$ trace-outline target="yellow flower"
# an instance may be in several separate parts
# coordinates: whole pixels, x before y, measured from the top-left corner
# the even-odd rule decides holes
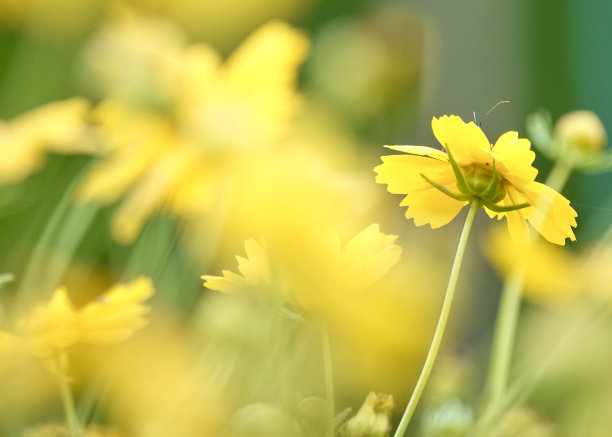
[[[551,244],[537,237],[533,241],[521,242],[514,241],[500,228],[496,228],[490,234],[485,246],[485,251],[489,259],[502,278],[514,272],[523,271],[524,297],[542,304],[555,305],[566,302],[576,296],[583,287],[578,260],[569,252],[563,248]]]
[[[558,138],[574,147],[578,147],[584,151],[595,153],[600,152],[605,148],[606,142],[606,131],[600,119],[594,112],[586,110],[568,112],[559,118],[555,126],[555,133]]]
[[[159,24],[128,13],[103,33],[92,45],[89,60],[95,66],[109,96],[93,113],[109,151],[85,178],[77,193],[78,201],[110,204],[125,195],[113,220],[113,235],[119,242],[128,243],[133,241],[148,218],[155,213],[165,211],[184,219],[198,218],[210,211],[215,200],[222,199],[231,185],[232,175],[239,174],[250,154],[257,155],[265,149],[279,145],[300,103],[295,87],[298,66],[305,58],[310,43],[302,33],[281,22],[271,22],[257,30],[224,62],[213,48],[204,44],[182,45],[174,33]],[[164,53],[152,55],[149,44],[132,41],[137,35],[136,29],[145,29]],[[137,79],[122,76],[128,69],[125,65],[136,65]],[[126,89],[126,83],[138,88],[132,92]],[[156,102],[147,101],[143,96],[151,96]]]
[[[84,98],[74,98],[68,100],[50,103],[31,110],[9,121],[0,121],[0,154],[2,158],[0,162],[0,183],[14,183],[22,180],[41,167],[48,152],[71,154],[85,153],[89,154],[95,151],[91,142],[86,140],[84,126],[89,104]]]
[[[149,309],[142,303],[153,294],[153,286],[148,278],[141,277],[131,282],[114,286],[97,300],[80,309],[75,309],[64,287],[57,288],[49,302],[34,307],[29,315],[18,322],[15,335],[0,331],[0,346],[10,345],[42,359],[50,359],[60,354],[76,343],[101,344],[108,344],[121,342],[146,324],[145,315]]]
[[[287,243],[284,247],[280,245],[270,248],[263,246],[253,239],[245,241],[245,246],[247,258],[237,257],[240,274],[225,270],[222,277],[210,276],[203,276],[207,288],[228,293],[251,290],[265,298],[280,303],[288,303],[292,306],[306,310],[318,310],[337,302],[368,287],[378,280],[399,260],[401,248],[394,243],[398,236],[381,234],[378,224],[373,224],[359,233],[343,246],[337,233],[330,230],[305,233],[295,240]]]
[[[537,170],[531,165],[535,157],[528,139],[519,138],[517,131],[503,133],[492,147],[482,130],[474,122],[466,123],[458,116],[444,116],[432,119],[432,128],[435,136],[445,148],[446,152],[423,146],[387,146],[407,155],[382,156],[383,164],[375,168],[377,182],[388,184],[388,191],[395,194],[407,194],[400,206],[408,206],[405,217],[413,218],[417,227],[428,223],[433,228],[438,228],[450,222],[467,203],[476,202],[483,206],[490,217],[506,218],[509,232],[515,240],[524,241],[528,236],[527,221],[550,242],[563,245],[566,238],[575,239],[572,227],[576,226],[576,212],[571,208],[567,199],[549,187],[535,181]]]

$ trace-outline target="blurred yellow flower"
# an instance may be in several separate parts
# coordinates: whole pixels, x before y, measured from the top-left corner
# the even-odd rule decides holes
[[[528,139],[519,138],[516,131],[503,133],[492,147],[482,130],[474,122],[466,123],[459,117],[452,115],[432,119],[432,128],[435,136],[444,147],[447,153],[425,146],[387,146],[407,155],[382,156],[383,163],[375,168],[377,182],[387,184],[389,192],[396,194],[407,194],[400,206],[408,206],[405,217],[413,218],[417,226],[429,223],[432,228],[440,227],[450,222],[467,203],[476,201],[483,205],[488,215],[499,219],[506,217],[509,232],[516,241],[524,241],[528,236],[527,221],[550,242],[564,245],[566,237],[575,240],[572,228],[576,226],[576,212],[571,208],[567,199],[549,187],[534,181],[538,171],[531,165],[535,157]]]
[[[13,347],[42,359],[51,359],[66,351],[69,347],[77,343],[100,344],[117,343],[123,341],[135,331],[143,327],[146,323],[144,316],[150,310],[142,303],[153,294],[154,290],[149,278],[141,277],[129,283],[115,286],[97,300],[80,309],[75,309],[68,296],[65,288],[61,287],[56,290],[49,302],[37,306],[24,318],[18,321],[15,331],[15,335],[0,331],[0,348],[9,344]]]
[[[9,121],[0,121],[0,180],[2,184],[19,182],[41,167],[44,162],[47,153],[79,154],[81,153],[90,154],[95,152],[93,145],[85,136],[85,118],[89,109],[89,103],[83,98],[73,98],[67,100],[50,103],[36,108],[18,116]]]
[[[605,148],[607,136],[605,129],[600,119],[594,112],[586,110],[568,112],[559,118],[555,126],[555,133],[558,138],[574,147],[578,147],[584,151],[595,153],[600,152]]]
[[[369,226],[343,245],[338,234],[330,230],[306,232],[295,240],[277,244],[273,247],[266,247],[252,239],[245,241],[246,258],[237,256],[239,274],[224,269],[222,277],[206,275],[202,277],[207,288],[228,293],[253,290],[251,292],[278,303],[288,303],[294,307],[308,311],[315,311],[335,303],[340,302],[368,287],[381,278],[399,260],[402,249],[394,243],[398,236],[381,234],[377,223]]]
[[[103,87],[108,98],[94,112],[94,118],[99,124],[103,138],[108,145],[108,152],[85,178],[77,193],[77,199],[82,202],[91,201],[108,204],[126,195],[113,220],[113,235],[119,241],[125,243],[133,241],[148,218],[156,212],[165,211],[183,218],[199,217],[210,210],[214,201],[222,198],[231,185],[232,175],[240,174],[242,165],[249,157],[279,144],[300,103],[295,87],[297,69],[308,51],[309,42],[303,34],[283,23],[273,22],[264,25],[252,35],[223,63],[220,56],[213,48],[203,44],[184,46],[175,34],[159,24],[127,12],[92,42],[89,61],[108,83]],[[134,38],[140,38],[138,29],[147,28],[156,48],[161,47],[161,53],[151,54],[151,45],[133,42]],[[137,78],[124,77],[128,64],[134,64]],[[156,94],[153,103],[139,98]],[[136,88],[133,92],[125,89],[127,83]]]
[[[525,297],[533,301],[550,305],[556,305],[566,302],[575,296],[582,288],[578,260],[568,251],[538,238],[534,238],[532,242],[520,242],[512,240],[503,229],[496,227],[489,235],[485,244],[485,253],[501,277],[506,277],[510,274],[519,270],[523,272],[524,290]]]

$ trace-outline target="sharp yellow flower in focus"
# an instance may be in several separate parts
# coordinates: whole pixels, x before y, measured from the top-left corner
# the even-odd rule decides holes
[[[31,110],[8,121],[0,121],[0,183],[4,184],[18,182],[24,179],[42,166],[48,153],[81,154],[79,153],[91,154],[95,152],[93,145],[85,136],[85,119],[89,109],[89,103],[84,99],[78,97],[67,100],[50,103]]]
[[[295,87],[298,68],[308,52],[309,42],[305,35],[282,22],[271,22],[258,29],[224,62],[214,48],[204,44],[184,44],[179,30],[154,20],[148,20],[127,10],[119,14],[116,21],[108,25],[90,44],[87,58],[93,77],[97,78],[106,99],[93,111],[108,152],[85,178],[77,193],[78,201],[110,204],[124,197],[113,219],[113,236],[121,243],[131,243],[151,215],[163,211],[184,219],[200,218],[211,210],[213,205],[227,197],[234,175],[241,174],[241,168],[250,156],[280,145],[301,101]],[[156,49],[152,54],[150,41],[143,43],[141,36],[145,30]]]
[[[327,306],[339,302],[368,287],[381,278],[399,260],[402,249],[394,243],[398,236],[381,234],[378,224],[373,224],[359,233],[348,242],[342,246],[340,238],[334,231],[314,231],[306,234],[282,247],[269,248],[252,239],[245,241],[246,257],[237,257],[239,274],[224,269],[222,277],[212,276],[203,276],[204,286],[210,289],[228,293],[244,291],[258,294],[263,298],[280,304],[287,303],[296,308],[308,311],[315,311],[323,309]]]
[[[39,305],[32,310],[29,315],[19,321],[14,334],[0,331],[0,346],[5,349],[9,346],[43,359],[50,359],[59,356],[75,343],[100,344],[113,344],[126,340],[132,333],[146,325],[145,315],[150,310],[144,303],[154,292],[151,282],[148,278],[140,277],[129,283],[115,286],[97,300],[80,309],[76,309],[68,297],[67,290],[63,287],[58,288],[48,302]]]
[[[548,186],[535,181],[537,170],[531,165],[535,157],[528,139],[519,138],[517,132],[511,131],[502,134],[493,146],[482,131],[474,122],[466,123],[458,116],[452,115],[432,119],[433,133],[447,152],[424,146],[386,146],[406,154],[382,156],[383,163],[374,169],[377,174],[376,182],[388,185],[388,191],[394,194],[407,194],[400,206],[407,206],[406,217],[413,218],[417,227],[428,223],[433,228],[438,228],[450,222],[466,204],[475,202],[484,207],[489,217],[506,218],[509,232],[513,239],[524,242],[529,237],[527,221],[545,238],[554,244],[565,245],[565,239],[576,240],[572,228],[576,226],[576,213],[567,199]]]

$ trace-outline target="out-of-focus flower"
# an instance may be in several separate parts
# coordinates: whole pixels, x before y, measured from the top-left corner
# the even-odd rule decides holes
[[[510,235],[519,242],[529,238],[527,220],[550,242],[563,245],[566,238],[575,239],[572,228],[576,226],[576,212],[571,208],[567,199],[549,187],[534,181],[538,171],[531,165],[535,157],[528,140],[519,138],[516,131],[505,132],[492,147],[480,128],[474,122],[466,123],[458,116],[444,116],[432,119],[432,129],[437,139],[445,148],[447,152],[423,146],[387,146],[406,155],[382,156],[383,164],[375,168],[378,175],[376,182],[388,184],[388,191],[395,194],[408,194],[400,205],[407,206],[406,217],[413,218],[417,226],[429,223],[432,228],[440,227],[451,221],[467,203],[476,201],[483,206],[490,217],[506,218]]]
[[[296,0],[289,2],[282,0],[260,0],[256,2],[246,2],[239,0],[230,0],[223,2],[211,0],[177,0],[171,3],[165,0],[131,0],[131,2],[141,7],[159,14],[177,23],[192,36],[197,39],[211,42],[216,46],[225,49],[234,45],[251,30],[261,24],[271,19],[284,19],[288,20],[305,14],[318,0]]]
[[[228,293],[251,290],[269,300],[279,303],[288,303],[293,306],[307,311],[316,310],[342,300],[368,287],[378,280],[399,260],[401,248],[394,243],[398,236],[381,234],[378,225],[372,224],[342,246],[339,235],[330,230],[306,232],[299,239],[291,241],[284,247],[280,244],[274,247],[267,247],[252,239],[245,241],[246,258],[237,257],[239,274],[224,269],[222,277],[210,276],[203,276],[207,288]]]
[[[563,141],[588,152],[600,152],[605,148],[606,142],[606,131],[600,119],[594,112],[585,110],[573,111],[566,114],[559,118],[555,126],[555,134]]]
[[[388,394],[369,392],[363,404],[355,416],[350,419],[343,427],[341,434],[342,437],[387,437],[391,429],[391,416],[394,405],[393,396]]]
[[[582,288],[582,284],[578,260],[569,252],[563,248],[552,245],[541,239],[535,239],[529,242],[520,242],[512,240],[504,230],[497,226],[490,234],[485,245],[485,252],[500,276],[505,277],[514,272],[519,270],[523,272],[524,294],[527,298],[543,304],[556,305],[566,302],[576,296]]]
[[[535,146],[546,156],[551,160],[563,162],[568,167],[586,172],[604,172],[612,170],[612,152],[605,152],[606,140],[607,136],[603,124],[596,114],[591,111],[573,111],[560,117],[554,127],[550,113],[544,110],[540,110],[529,115],[526,122],[527,131]]]
[[[115,286],[95,302],[91,303],[80,309],[75,309],[68,296],[65,288],[61,287],[56,290],[49,302],[39,305],[32,310],[30,314],[18,322],[14,334],[0,332],[0,339],[5,347],[9,346],[43,359],[51,359],[59,356],[75,343],[104,344],[117,343],[123,341],[134,332],[146,324],[144,317],[149,308],[142,303],[153,294],[153,286],[148,278],[141,277],[131,282]]]
[[[234,386],[228,387],[228,379],[232,374],[232,365],[225,362],[222,356],[208,353],[206,346],[195,342],[186,329],[184,323],[175,319],[161,308],[147,328],[141,331],[130,340],[129,347],[113,347],[100,351],[93,350],[74,363],[87,379],[101,381],[105,387],[105,413],[118,428],[126,435],[137,437],[160,437],[172,435],[188,437],[224,435],[222,431],[228,423],[230,412],[228,403]]]
[[[232,176],[240,173],[251,157],[278,146],[298,108],[300,100],[294,88],[297,69],[308,51],[308,40],[302,33],[281,22],[270,22],[256,31],[223,63],[218,53],[211,47],[201,44],[182,47],[175,34],[157,22],[151,22],[128,11],[94,40],[89,58],[103,77],[109,78],[106,89],[111,90],[111,98],[101,104],[94,114],[109,147],[108,153],[86,177],[77,194],[78,200],[108,204],[126,195],[113,220],[113,234],[118,241],[128,243],[135,238],[146,220],[154,213],[163,210],[186,219],[199,217],[210,210],[215,200],[221,199],[231,191]],[[135,29],[148,28],[147,33],[163,48],[162,52],[151,53],[149,44],[142,44]],[[136,65],[137,78],[127,81],[135,87],[125,90],[122,74],[131,69],[124,67],[126,62]],[[156,102],[139,100],[140,96],[149,94],[138,89],[141,85],[157,93]]]
[[[461,437],[469,435],[469,429],[474,420],[474,411],[468,406],[456,399],[452,399],[441,406],[437,409],[426,416],[423,427],[425,437]]]
[[[96,151],[94,145],[85,135],[85,119],[89,109],[89,103],[80,97],[67,100],[50,103],[31,110],[8,121],[0,121],[0,183],[4,184],[18,182],[24,179],[42,166],[48,153],[77,154],[91,154]]]

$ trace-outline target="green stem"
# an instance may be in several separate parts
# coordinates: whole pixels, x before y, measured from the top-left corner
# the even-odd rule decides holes
[[[60,390],[63,408],[68,428],[69,429],[70,437],[80,437],[80,426],[76,414],[76,410],[74,401],[60,358],[56,356],[55,360],[56,374],[58,383]]]
[[[479,206],[477,201],[472,202],[462,231],[448,284],[441,311],[429,351],[422,370],[412,395],[396,431],[393,437],[401,437],[403,436],[415,410],[429,378],[434,363],[439,350],[450,312],[461,266],[463,260],[469,234],[474,220],[475,214]]]
[[[493,409],[505,394],[512,354],[520,312],[523,289],[524,269],[520,268],[510,274],[505,282],[500,301],[494,335],[490,365],[486,386],[488,406]],[[570,156],[566,159],[559,159],[546,179],[545,184],[559,192],[563,189],[569,178],[573,169]]]
[[[520,309],[524,275],[524,269],[517,269],[509,276],[505,282],[500,302],[498,314],[495,328],[492,354],[486,386],[488,402],[492,405],[496,405],[501,399],[506,389],[513,346]]]
[[[327,429],[327,435],[333,437],[334,433],[335,410],[334,401],[333,374],[331,351],[328,329],[324,322],[318,323],[321,340],[323,361],[325,384],[326,398],[328,406],[328,420],[329,426]]]

